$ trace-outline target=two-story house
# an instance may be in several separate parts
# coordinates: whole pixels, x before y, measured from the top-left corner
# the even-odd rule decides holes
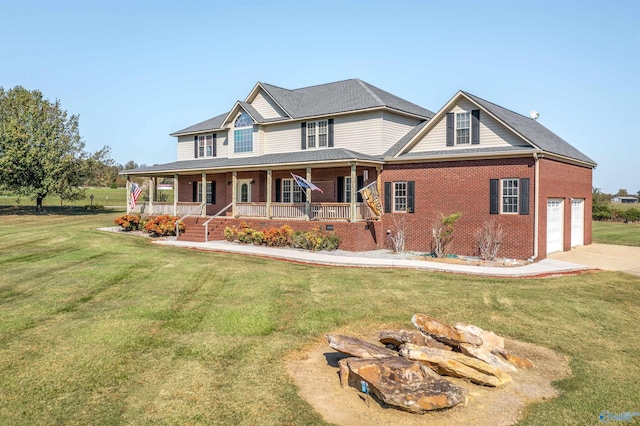
[[[394,232],[400,218],[404,224],[407,250],[430,251],[433,245],[432,222],[441,214],[461,212],[451,249],[456,254],[477,255],[476,231],[493,218],[503,226],[504,237],[499,256],[523,259],[541,259],[551,252],[591,243],[591,215],[592,171],[596,163],[536,121],[460,90],[437,114],[357,79],[291,90],[263,83],[256,84],[244,101],[237,101],[229,111],[171,134],[177,137],[177,161],[123,172],[129,176],[149,176],[149,202],[138,206],[150,214],[168,213],[193,216],[187,228],[198,230],[200,240],[222,239],[222,227],[246,222],[257,229],[288,224],[297,230],[318,227],[336,232],[342,239],[341,249],[366,250],[388,247],[389,234]],[[154,202],[158,177],[173,177],[176,197],[173,203]],[[357,190],[375,182],[383,209],[377,215]],[[291,175],[300,175],[317,186],[321,191],[300,188]]]

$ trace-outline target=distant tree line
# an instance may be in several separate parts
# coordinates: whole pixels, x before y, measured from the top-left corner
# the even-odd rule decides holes
[[[614,208],[611,202],[614,197],[621,197],[630,196],[627,190],[623,188],[619,189],[616,194],[607,194],[602,192],[600,188],[592,187],[592,216],[593,220],[602,221],[615,221],[628,223],[640,221],[640,209],[634,207],[621,209],[621,208]],[[637,194],[640,199],[640,189]]]

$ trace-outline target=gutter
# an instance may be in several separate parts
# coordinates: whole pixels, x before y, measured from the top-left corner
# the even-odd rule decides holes
[[[534,170],[535,191],[534,192],[534,239],[533,256],[528,260],[531,262],[535,261],[538,257],[539,233],[539,199],[540,195],[539,186],[539,162],[543,155],[538,153],[534,153],[533,155],[535,167]]]

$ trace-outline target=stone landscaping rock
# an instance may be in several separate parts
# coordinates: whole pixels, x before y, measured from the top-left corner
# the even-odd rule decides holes
[[[486,348],[491,351],[495,348],[504,348],[504,338],[490,331],[486,331],[479,327],[475,325],[471,325],[460,323],[456,323],[454,326],[458,331],[463,332],[467,332],[475,335],[481,338],[483,342],[482,346]]]
[[[433,318],[423,314],[415,314],[412,318],[412,324],[422,332],[430,335],[437,340],[450,345],[456,346],[460,343],[469,343],[480,347],[483,343],[481,338],[475,335],[465,331],[460,331],[449,325],[441,322]]]
[[[424,413],[428,411],[446,408],[462,403],[466,403],[466,390],[444,379],[423,365],[396,356],[394,357],[372,359],[348,358],[339,361],[341,383],[344,388],[350,386],[360,390],[362,380],[366,381],[372,394],[385,403],[413,413]]]
[[[518,371],[513,365],[507,362],[502,358],[493,353],[483,345],[479,347],[474,345],[462,343],[459,346],[463,354],[483,361],[505,372],[510,373]]]
[[[398,353],[392,350],[372,344],[356,338],[342,335],[333,335],[327,334],[326,337],[330,346],[334,349],[345,354],[361,358],[380,358],[398,356]]]
[[[533,362],[526,358],[516,355],[505,349],[496,348],[493,352],[498,354],[514,365],[520,368],[526,369],[535,368]]]
[[[466,378],[474,383],[484,385],[497,387],[503,385],[512,381],[511,376],[501,370],[482,361],[459,353],[430,348],[422,347],[407,343],[401,347],[400,352],[402,356],[411,360],[423,362],[439,374],[457,377]]]
[[[446,345],[419,331],[411,330],[383,330],[379,332],[379,339],[382,344],[390,344],[399,347],[405,343],[411,343],[416,345],[440,349],[447,350],[452,350],[451,346]]]

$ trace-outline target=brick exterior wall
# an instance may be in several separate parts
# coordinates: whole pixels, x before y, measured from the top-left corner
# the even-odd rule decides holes
[[[530,215],[510,214],[490,215],[490,179],[517,178],[529,178],[531,193],[534,189],[534,161],[532,157],[524,158],[429,163],[394,165],[386,165],[382,175],[382,182],[415,181],[415,212],[385,214],[382,221],[385,231],[394,229],[394,220],[406,220],[409,230],[406,239],[406,249],[411,250],[428,252],[433,250],[432,223],[441,214],[447,215],[457,212],[463,213],[455,226],[454,237],[447,252],[458,254],[474,256],[478,255],[475,233],[488,220],[495,219],[504,227],[504,239],[497,256],[524,259],[533,256],[534,204],[534,197],[530,196]]]
[[[384,201],[384,182],[415,181],[415,211],[411,213],[384,213],[381,221],[352,223],[344,222],[293,221],[257,219],[230,219],[230,223],[245,222],[257,230],[289,224],[295,230],[306,230],[316,227],[325,230],[327,225],[333,226],[333,231],[341,237],[341,249],[355,251],[391,248],[388,233],[404,222],[406,226],[406,250],[429,252],[433,250],[432,223],[441,214],[462,213],[460,220],[456,223],[454,237],[447,252],[461,255],[478,256],[478,251],[475,234],[485,221],[494,219],[504,227],[504,238],[498,257],[528,259],[534,255],[535,182],[535,163],[532,157],[436,162],[408,164],[386,164],[381,174],[381,197]],[[564,249],[569,251],[571,242],[571,198],[585,198],[584,244],[591,244],[591,193],[592,169],[545,159],[539,160],[540,176],[539,233],[538,260],[546,257],[546,207],[548,198],[565,198],[565,216]],[[530,182],[529,214],[490,214],[490,179],[503,179],[508,178],[528,178]],[[324,190],[324,194],[314,191],[311,198],[315,202],[337,202],[337,177],[350,175],[350,167],[312,169],[312,181]],[[207,174],[207,181],[216,180],[216,204],[207,206],[207,215],[213,215],[232,201],[232,173]],[[238,172],[237,179],[253,179],[252,202],[266,202],[266,171]],[[202,180],[200,174],[191,176],[180,176],[179,201],[191,201],[193,188],[188,183]],[[276,179],[290,178],[292,173],[305,177],[306,169],[274,171],[272,175],[272,201],[275,202]],[[376,168],[368,167],[366,184],[376,180]],[[357,175],[363,176],[364,167],[357,167]]]
[[[584,199],[584,245],[592,244],[592,168],[568,164],[545,158],[541,158],[540,163],[540,220],[539,259],[545,258],[547,254],[547,199],[563,199],[564,215],[563,251],[571,250],[571,198]]]

